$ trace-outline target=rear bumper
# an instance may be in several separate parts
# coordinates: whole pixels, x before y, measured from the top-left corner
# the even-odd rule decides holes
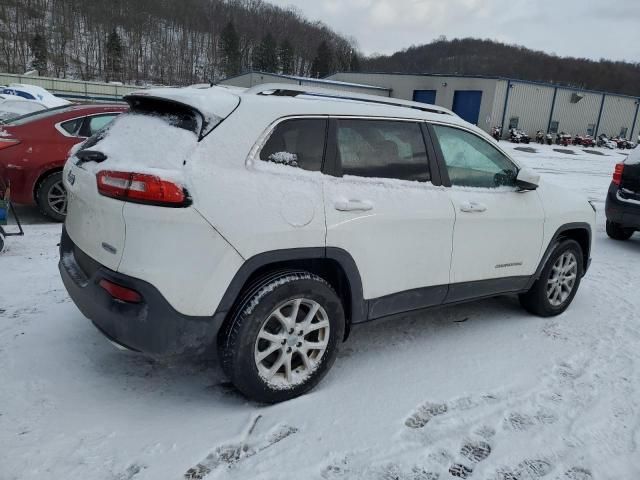
[[[215,315],[211,317],[201,317],[187,316],[177,312],[154,286],[144,281],[115,272],[99,264],[75,246],[63,228],[60,250],[59,270],[64,284],[71,298],[82,313],[110,340],[128,349],[162,357],[190,354],[209,354],[215,351],[217,334],[224,319],[224,315]],[[142,296],[142,302],[134,304],[116,300],[98,284],[102,278],[135,290]]]
[[[607,196],[605,207],[605,212],[607,220],[618,224],[625,228],[629,228],[640,229],[640,204],[629,201],[624,201],[619,198],[619,190],[617,186],[611,183]]]

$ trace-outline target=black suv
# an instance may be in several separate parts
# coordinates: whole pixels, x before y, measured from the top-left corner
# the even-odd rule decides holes
[[[606,231],[609,237],[618,240],[628,240],[636,230],[640,230],[640,159],[638,155],[632,155],[624,161],[616,165],[611,184],[609,188],[605,206],[606,220]]]

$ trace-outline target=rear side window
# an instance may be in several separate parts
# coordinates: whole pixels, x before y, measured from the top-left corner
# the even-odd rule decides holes
[[[505,186],[514,186],[518,171],[517,167],[503,154],[487,141],[471,133],[457,128],[435,125],[433,126],[440,147],[450,180],[452,185],[469,187],[494,188]]]
[[[312,171],[321,171],[325,146],[327,119],[291,119],[278,124],[260,152],[260,160],[279,163]]]
[[[337,121],[337,139],[338,153],[343,175],[351,175],[365,177],[390,178],[404,180],[424,182],[430,180],[430,175],[425,143],[419,123],[398,121],[375,120],[345,119]]]
[[[76,135],[84,119],[85,118],[79,118],[73,120],[67,121],[60,124],[61,128],[65,131],[70,135]]]

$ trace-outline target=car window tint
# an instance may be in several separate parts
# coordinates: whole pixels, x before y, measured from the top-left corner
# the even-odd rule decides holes
[[[433,125],[452,185],[472,187],[493,188],[504,186],[514,186],[518,171],[517,167],[510,160],[487,141],[478,136],[466,131],[457,128]]]
[[[68,134],[72,135],[76,135],[78,130],[79,129],[81,124],[82,124],[83,118],[78,118],[80,119],[69,120],[71,121],[64,122],[60,125]]]
[[[426,149],[422,132],[418,123],[411,122],[379,120],[342,119],[337,121],[337,140],[338,152],[343,175],[350,175],[366,177],[389,178],[413,181],[430,181],[430,175]]]
[[[89,117],[89,134],[90,136],[94,134],[103,128],[112,121],[115,117],[115,115],[103,115],[99,116]]]
[[[85,117],[85,121],[79,131],[79,136],[84,137],[91,137],[95,134],[101,130],[113,120],[117,116],[113,114],[107,114],[105,115],[96,115]]]
[[[276,126],[260,153],[260,160],[284,164],[312,171],[321,171],[325,142],[325,134],[327,122],[325,119],[291,119],[283,122]]]

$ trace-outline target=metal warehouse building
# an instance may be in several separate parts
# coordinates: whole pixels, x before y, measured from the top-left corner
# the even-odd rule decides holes
[[[391,97],[390,88],[379,86],[362,84],[362,82],[350,82],[327,79],[317,79],[311,78],[251,71],[240,75],[227,78],[218,83],[222,85],[228,85],[247,88],[264,83],[281,83],[312,86],[337,89],[358,93]]]
[[[575,135],[579,134],[621,136],[637,141],[640,130],[640,98],[610,93],[585,90],[551,84],[495,77],[427,74],[345,73],[336,73],[324,79],[320,79],[255,72],[247,73],[224,80],[219,83],[243,87],[249,87],[262,83],[286,83],[331,88],[354,92],[386,96],[435,104],[452,110],[466,120],[477,125],[488,132],[495,126],[503,126],[505,135],[512,126],[521,129],[532,135],[539,130],[551,133],[566,132]]]
[[[451,109],[463,118],[487,131],[496,126],[503,126],[505,134],[513,126],[532,134],[539,130],[552,133],[563,132],[574,134],[588,134],[596,136],[602,133],[612,136],[619,135],[636,141],[640,132],[640,120],[639,116],[640,98],[608,93],[571,88],[558,85],[495,77],[463,76],[428,74],[337,73],[327,78],[333,80],[380,86],[390,89],[392,97],[433,103]]]

